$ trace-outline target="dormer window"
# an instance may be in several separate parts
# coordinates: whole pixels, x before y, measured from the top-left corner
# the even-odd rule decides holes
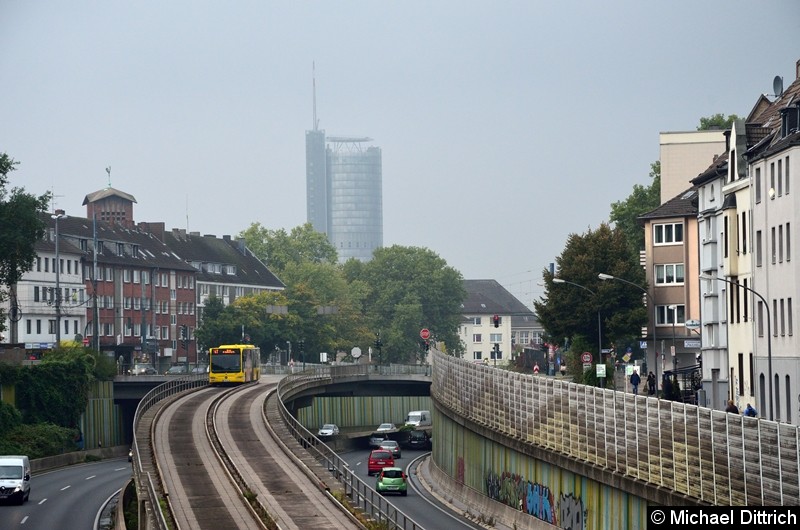
[[[793,107],[788,107],[781,110],[781,137],[785,137],[796,132],[800,129],[800,103],[796,103]]]

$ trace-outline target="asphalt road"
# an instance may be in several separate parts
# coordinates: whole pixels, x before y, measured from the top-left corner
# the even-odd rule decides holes
[[[93,530],[107,501],[123,488],[132,475],[131,464],[125,459],[113,459],[67,467],[32,476],[30,499],[21,506],[4,504],[0,505],[0,530]]]
[[[435,500],[420,484],[415,472],[415,468],[420,458],[427,454],[427,451],[407,449],[403,447],[401,459],[395,459],[395,466],[404,468],[409,479],[408,495],[404,497],[392,494],[384,495],[387,500],[426,529],[432,530],[446,528],[450,530],[486,530],[458,513],[454,513],[451,509]],[[354,472],[371,487],[375,488],[376,476],[367,476],[367,462],[370,450],[356,450],[340,454]]]

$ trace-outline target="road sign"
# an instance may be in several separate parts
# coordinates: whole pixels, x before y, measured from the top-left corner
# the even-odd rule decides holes
[[[351,351],[351,356],[356,359],[360,358],[360,357],[362,354],[362,352],[360,348],[358,347],[353,347]]]
[[[690,330],[695,329],[699,329],[701,325],[700,321],[698,320],[686,320],[684,324],[685,328]]]
[[[581,354],[581,361],[585,364],[591,364],[592,360],[592,354],[589,352],[585,352]]]
[[[604,364],[597,364],[596,367],[596,376],[599,378],[605,378],[606,376],[606,365]]]
[[[422,340],[428,340],[430,337],[430,333],[429,329],[425,328],[423,328],[420,332],[420,336]]]
[[[83,342],[83,346],[89,346],[89,340],[88,338],[84,338],[82,342]]]

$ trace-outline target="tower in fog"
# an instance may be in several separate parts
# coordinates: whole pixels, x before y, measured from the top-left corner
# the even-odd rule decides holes
[[[314,229],[325,234],[338,253],[340,263],[352,258],[367,261],[371,259],[373,251],[383,245],[382,205],[382,161],[380,148],[366,145],[372,139],[364,137],[326,137],[325,131],[318,128],[314,87],[314,127],[306,133],[307,221],[311,223]]]

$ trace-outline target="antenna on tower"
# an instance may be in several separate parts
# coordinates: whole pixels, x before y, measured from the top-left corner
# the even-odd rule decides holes
[[[109,166],[105,168],[106,173],[107,171],[108,177],[108,186],[110,189],[111,185],[111,166]]]
[[[312,81],[313,103],[313,130],[316,131],[318,130],[318,122],[316,110],[316,96],[315,73],[315,63],[316,62],[312,61]]]

